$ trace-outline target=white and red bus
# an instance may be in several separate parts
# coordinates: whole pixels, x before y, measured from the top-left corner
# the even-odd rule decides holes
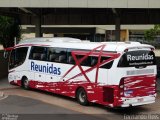
[[[76,98],[81,105],[87,105],[89,102],[101,104],[105,106],[116,107],[124,107],[135,106],[153,103],[155,102],[156,94],[156,75],[157,73],[155,60],[155,56],[153,51],[154,47],[150,45],[142,44],[135,42],[92,42],[82,41],[78,39],[70,38],[35,38],[31,39],[23,40],[13,48],[9,48],[6,50],[11,50],[9,60],[9,73],[8,77],[10,84],[15,84],[21,86],[26,89],[32,88],[46,91],[71,97]]]

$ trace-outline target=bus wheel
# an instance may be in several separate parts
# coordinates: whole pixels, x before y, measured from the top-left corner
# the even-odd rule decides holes
[[[85,106],[88,105],[89,101],[88,103],[87,95],[86,91],[82,88],[79,88],[76,95],[77,100],[80,104]]]
[[[27,78],[23,78],[25,79],[22,79],[22,87],[27,90],[28,88],[29,90],[29,82]]]

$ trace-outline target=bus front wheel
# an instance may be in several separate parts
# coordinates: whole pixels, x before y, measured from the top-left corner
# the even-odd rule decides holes
[[[26,77],[22,79],[22,87],[27,90],[28,88],[29,90],[29,82],[27,78]]]
[[[85,106],[88,105],[89,101],[88,103],[87,95],[86,91],[82,88],[79,88],[76,95],[77,100],[80,104]]]

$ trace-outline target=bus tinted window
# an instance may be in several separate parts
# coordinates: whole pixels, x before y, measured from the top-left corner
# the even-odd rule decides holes
[[[113,61],[106,63],[101,65],[100,68],[110,69],[112,67]],[[98,57],[92,57],[91,62],[91,66],[92,66],[96,65],[98,61]],[[110,58],[111,57],[104,57],[102,56],[100,61],[101,63],[106,60]]]
[[[149,65],[153,65],[157,64],[154,62],[156,62],[155,60],[155,56],[153,51],[140,50],[138,51],[130,51],[123,54],[118,64],[118,67],[142,67],[140,66],[144,67]]]
[[[90,56],[89,56],[81,62],[80,65],[85,66],[92,66],[93,68],[93,66],[97,65],[98,61],[98,57]],[[112,67],[113,61],[112,61],[108,63],[106,63],[101,65],[100,68],[110,69]],[[101,63],[106,60],[110,58],[111,57],[103,57],[102,55],[100,62]],[[79,59],[79,60],[83,57],[85,56],[82,55],[77,55],[77,59]]]
[[[83,60],[80,64],[82,66],[91,66],[91,57],[89,56]],[[77,59],[79,60],[83,58],[85,56],[83,55],[76,55]]]
[[[100,68],[104,68],[109,69],[112,67],[113,63],[113,61],[112,61],[110,62],[109,62],[101,66]],[[101,57],[101,62],[102,62],[110,58],[111,57]]]
[[[27,53],[28,49],[28,47],[21,47],[23,48],[19,48],[12,50],[10,57],[9,69],[10,68],[11,69],[20,65],[24,63]]]
[[[49,61],[53,62],[62,63],[66,63],[67,61],[67,50],[64,48],[48,48],[48,50],[49,56],[48,54],[49,58]]]
[[[76,50],[77,51],[81,51],[77,49],[55,48],[53,47],[45,47],[33,46],[31,49],[30,57],[28,58],[35,60],[47,61],[51,62],[62,63],[75,65],[75,61],[71,53],[71,52]],[[81,66],[85,66],[92,67],[96,65],[97,65],[98,59],[98,57],[91,56],[87,56],[80,64]],[[100,66],[100,68],[110,69],[113,63],[113,61],[108,63],[107,63]],[[86,55],[76,55],[76,58],[79,60],[85,56]],[[103,61],[108,59],[111,57],[103,57],[102,55],[100,63],[101,62],[103,62]],[[87,51],[89,50],[84,50]]]
[[[31,49],[30,57],[28,58],[35,60],[39,60],[43,61],[47,60],[47,49],[48,48],[44,47],[33,46]]]
[[[96,57],[92,56],[91,61],[91,66],[93,66],[97,65],[98,61],[98,57]]]
[[[67,54],[67,63],[70,64],[75,64],[75,61],[71,53],[72,49],[68,49]]]

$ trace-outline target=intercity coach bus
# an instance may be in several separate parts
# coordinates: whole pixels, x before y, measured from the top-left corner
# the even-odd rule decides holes
[[[156,77],[157,71],[156,67],[154,51],[154,47],[150,45],[143,44],[136,42],[92,42],[71,38],[34,38],[20,41],[18,44],[11,48],[7,48],[6,50],[10,50],[9,65],[9,73],[8,77],[10,84],[14,84],[22,87],[25,89],[29,89],[29,88],[42,90],[71,97],[76,98],[78,102],[82,105],[86,105],[89,103],[96,103],[101,104],[105,106],[112,107],[125,107],[143,105],[153,103],[155,102],[156,94]]]

